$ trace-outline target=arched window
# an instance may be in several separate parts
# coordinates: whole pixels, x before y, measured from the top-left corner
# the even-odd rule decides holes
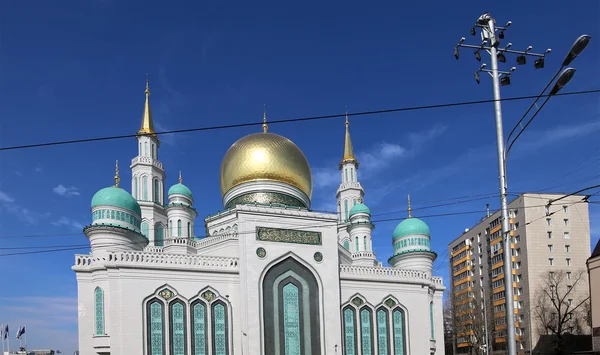
[[[346,169],[348,168],[344,169],[345,173],[345,182],[348,182],[348,169]]]
[[[157,246],[164,246],[164,229],[162,225],[163,224],[158,223],[155,227],[154,245]]]
[[[143,151],[142,150],[142,142],[139,142],[139,150],[138,155],[141,156]]]
[[[223,302],[219,301],[212,304],[213,341],[213,355],[229,355],[228,332],[228,314],[226,305]]]
[[[186,355],[186,327],[185,306],[181,301],[177,300],[170,304],[170,320],[170,335],[171,355]]]
[[[363,250],[367,251],[368,250],[367,245],[367,238],[368,237],[364,236],[363,241]]]
[[[388,312],[385,308],[381,308],[376,312],[377,331],[378,355],[389,355],[391,346],[390,345],[388,334]]]
[[[372,315],[371,310],[365,307],[366,308],[361,309],[360,314],[361,340],[362,355],[374,355],[373,331],[372,326]]]
[[[95,335],[99,336],[101,335],[105,335],[104,308],[104,295],[103,291],[99,286],[95,290]]]
[[[180,238],[182,231],[182,224],[181,220],[178,220],[177,223],[177,236],[179,236]]]
[[[191,229],[191,222],[188,222],[187,225],[187,234],[188,238],[192,238],[193,237]]]
[[[404,312],[398,308],[393,311],[393,339],[394,343],[395,355],[406,355],[406,348],[405,341],[406,343],[404,320]]]
[[[349,251],[350,245],[349,240],[345,240],[344,243],[344,248]]]
[[[355,238],[355,252],[358,252],[359,250],[359,240],[358,236],[356,237]]]
[[[136,200],[138,197],[138,177],[136,176],[134,176],[133,181],[133,196]]]
[[[348,200],[344,200],[344,209],[345,209],[344,213],[345,217],[344,221],[347,221],[349,217],[348,202]]]
[[[151,155],[152,159],[155,159],[155,146],[153,143],[151,146]]]
[[[431,335],[431,339],[434,340],[435,340],[435,336],[434,321],[434,306],[433,302],[430,302],[430,321]]]
[[[141,225],[141,234],[142,234],[147,238],[148,238],[149,230],[149,223],[147,222],[142,222]]]
[[[354,172],[352,168],[350,168],[350,179],[351,181],[355,181],[354,178]]]
[[[300,317],[299,288],[291,282],[282,287],[282,299],[283,317],[284,321],[283,326],[283,333],[285,334],[284,341],[284,345],[286,349],[300,350],[301,346]]]
[[[355,319],[355,311],[352,307],[348,306],[343,310],[344,328],[344,346],[346,355],[355,355],[358,353],[357,344],[357,333]]]
[[[158,179],[154,179],[154,202],[156,203],[160,203],[160,194],[159,183]]]
[[[203,302],[198,300],[191,304],[191,313],[192,339],[191,344],[192,348],[191,355],[208,355],[208,323],[206,306]]]
[[[149,156],[148,149],[148,142],[144,142],[144,156]]]
[[[357,204],[357,200],[355,197],[353,200],[353,206]]]
[[[142,190],[143,188],[142,196],[142,200],[144,201],[148,201],[148,178],[147,176],[143,176],[142,179]]]
[[[165,326],[164,321],[164,306],[162,302],[157,299],[154,299],[148,302],[146,311],[147,315],[147,339],[148,355],[161,355],[165,354],[165,337],[164,330]]]

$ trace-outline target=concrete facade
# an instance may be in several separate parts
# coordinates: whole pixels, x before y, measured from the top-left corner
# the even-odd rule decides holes
[[[592,320],[592,334],[593,350],[600,351],[600,240],[596,246],[591,256],[587,261],[587,265],[589,281],[589,285]]]
[[[544,285],[544,278],[551,272],[563,271],[570,276],[585,271],[585,265],[590,249],[590,230],[588,205],[583,196],[576,195],[566,197],[562,194],[534,193],[524,193],[509,203],[509,210],[512,240],[512,265],[517,341],[517,348],[522,354],[534,347],[539,337],[536,316],[529,313],[535,303],[535,297]],[[451,284],[455,315],[459,306],[469,299],[476,298],[481,305],[481,297],[485,295],[487,310],[490,314],[489,337],[495,351],[505,349],[506,336],[503,259],[503,244],[501,234],[500,211],[485,217],[477,224],[448,245],[448,252],[451,258],[450,269],[453,280]],[[575,303],[588,297],[587,278],[584,274],[584,279],[577,284],[571,294]],[[468,333],[457,337],[455,348],[457,353],[464,353],[469,346]],[[559,200],[548,205],[549,201],[561,198]]]

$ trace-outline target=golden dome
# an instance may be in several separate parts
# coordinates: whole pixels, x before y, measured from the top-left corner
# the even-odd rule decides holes
[[[220,180],[221,192],[223,197],[231,188],[246,182],[257,181],[276,181],[288,184],[297,188],[306,194],[310,200],[312,193],[312,176],[309,164],[303,153],[291,140],[276,134],[263,132],[251,134],[240,139],[229,148],[221,164]]]

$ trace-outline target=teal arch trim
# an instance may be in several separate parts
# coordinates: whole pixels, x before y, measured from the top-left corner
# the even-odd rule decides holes
[[[362,355],[373,355],[374,353],[373,333],[372,324],[372,314],[371,310],[367,308],[363,308],[360,312],[361,341]]]
[[[98,286],[95,290],[95,335],[99,336],[100,335],[105,335],[104,309],[104,294],[103,290]]]
[[[352,307],[348,306],[343,310],[344,328],[344,347],[346,355],[357,355],[357,343],[355,318],[355,311]]]
[[[192,328],[192,355],[208,355],[208,345],[207,316],[206,305],[202,301],[198,300],[191,305],[192,311],[192,318],[191,322]]]
[[[144,221],[144,222],[141,223],[141,234],[143,234],[148,240],[149,228],[149,223]]]
[[[156,298],[148,302],[147,311],[147,321],[148,355],[166,355],[164,330],[165,326],[164,321],[164,304]]]
[[[177,222],[177,236],[179,236],[179,238],[182,234],[182,221],[179,219]]]
[[[227,307],[222,301],[218,301],[212,305],[213,333],[213,355],[229,355],[228,330]]]
[[[142,179],[142,200],[144,201],[148,201],[148,178],[147,176],[143,176]]]
[[[435,340],[435,336],[434,319],[434,306],[433,302],[430,302],[429,312],[430,314],[430,321],[431,335],[431,339],[434,340]]]
[[[394,355],[406,355],[406,341],[404,312],[398,308],[393,311],[393,331],[394,351]]]
[[[117,221],[121,221],[133,225],[138,228],[140,227],[140,220],[131,214],[119,211],[103,209],[101,210],[97,210],[92,213],[92,222],[101,219],[113,219]]]
[[[179,300],[171,303],[170,308],[170,335],[171,355],[187,355],[186,338],[186,313],[184,304]]]
[[[162,224],[158,223],[155,228],[154,245],[157,246],[164,246],[164,226],[163,228]]]
[[[133,181],[133,194],[132,194],[135,199],[138,199],[138,177],[136,176],[134,176]]]
[[[301,349],[300,344],[301,340],[300,331],[300,316],[299,293],[298,287],[297,287],[292,283],[288,283],[282,288],[283,308],[283,316],[284,322],[283,327],[285,350],[285,355],[301,355]]]
[[[377,325],[377,333],[378,351],[378,355],[390,355],[390,346],[388,336],[388,311],[382,308],[377,311],[376,315]]]
[[[345,249],[349,251],[350,245],[350,244],[349,240],[345,240],[343,244]]]
[[[154,195],[154,202],[156,203],[160,203],[160,196],[159,181],[158,179],[154,179],[153,189]]]

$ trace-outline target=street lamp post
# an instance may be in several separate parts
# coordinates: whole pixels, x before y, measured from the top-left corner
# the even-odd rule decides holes
[[[512,238],[510,234],[507,196],[506,161],[508,151],[539,112],[541,107],[533,115],[510,144],[507,139],[508,150],[506,150],[503,135],[503,130],[500,91],[500,86],[510,85],[510,76],[517,69],[513,67],[507,72],[498,70],[498,61],[506,62],[505,53],[518,54],[517,64],[522,65],[526,63],[526,57],[537,57],[533,66],[537,69],[543,68],[545,56],[552,51],[548,48],[543,54],[530,52],[533,47],[529,46],[525,51],[519,51],[508,49],[513,45],[509,42],[506,47],[498,49],[500,45],[500,40],[504,38],[504,31],[513,23],[509,20],[504,27],[496,26],[495,20],[490,13],[485,13],[479,17],[475,25],[471,30],[471,36],[476,34],[475,28],[481,28],[481,45],[472,45],[464,44],[465,38],[461,38],[458,45],[454,47],[454,57],[459,60],[459,47],[471,48],[476,49],[475,58],[481,62],[480,50],[486,51],[490,56],[491,69],[486,69],[485,62],[474,74],[476,81],[480,83],[479,72],[487,72],[492,78],[496,129],[501,211],[501,226],[504,245],[503,250],[504,261],[505,307],[507,330],[507,346],[509,355],[517,355],[516,342],[514,308],[514,289],[512,285],[512,250],[511,246]],[[561,67],[510,133],[509,138],[556,77],[561,74],[542,106],[571,80],[575,72],[574,68],[567,68],[561,73],[559,72],[585,49],[591,37],[587,35],[582,35],[576,40],[563,62]]]

